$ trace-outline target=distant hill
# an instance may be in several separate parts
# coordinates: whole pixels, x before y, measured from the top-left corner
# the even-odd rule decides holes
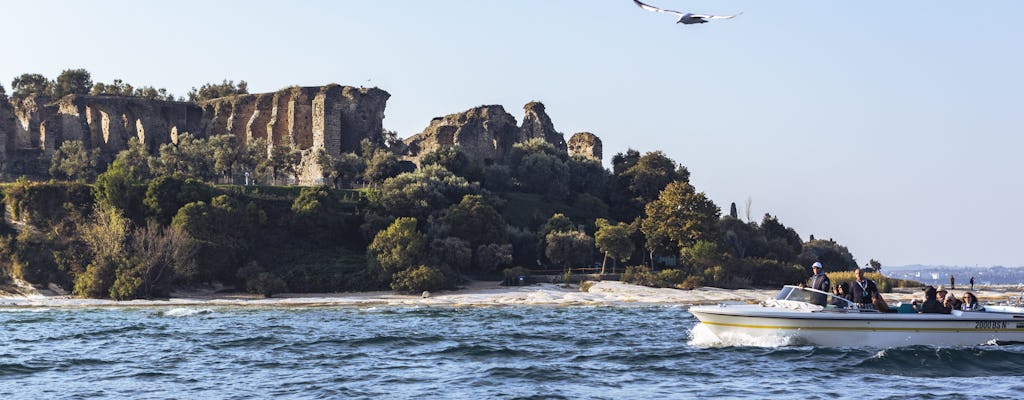
[[[957,287],[969,287],[969,280],[974,276],[976,285],[1024,285],[1024,267],[1006,267],[1002,266],[980,267],[948,266],[909,265],[905,266],[884,266],[881,271],[887,276],[895,278],[915,280],[930,285],[941,285],[950,286],[950,276],[954,276]]]

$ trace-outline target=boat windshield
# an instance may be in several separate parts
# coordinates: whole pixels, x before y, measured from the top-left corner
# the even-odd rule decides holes
[[[840,308],[849,308],[853,306],[852,302],[846,299],[821,291],[809,288],[796,286],[792,286],[786,285],[780,292],[775,300],[784,300],[800,302],[826,307],[831,305]]]

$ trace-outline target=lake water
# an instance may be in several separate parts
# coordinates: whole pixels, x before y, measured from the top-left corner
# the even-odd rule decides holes
[[[968,348],[830,349],[767,343],[718,343],[701,328],[683,306],[612,307],[560,307],[526,306],[483,308],[240,308],[0,308],[0,399],[99,398],[156,399],[347,398],[502,398],[585,398],[590,399],[727,397],[732,398],[955,398],[1020,399],[1024,394],[1024,345],[984,346]]]

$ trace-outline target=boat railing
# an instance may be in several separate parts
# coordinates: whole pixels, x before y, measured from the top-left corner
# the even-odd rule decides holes
[[[790,285],[785,285],[775,299],[777,301],[782,301],[804,303],[826,308],[857,309],[856,304],[847,299],[836,296],[830,293],[810,288]]]

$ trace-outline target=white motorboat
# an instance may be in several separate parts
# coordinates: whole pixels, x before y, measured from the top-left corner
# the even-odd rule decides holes
[[[787,343],[837,347],[895,347],[917,345],[948,346],[970,346],[982,344],[1024,343],[1024,308],[1005,306],[986,306],[983,311],[953,311],[949,314],[921,314],[908,310],[909,304],[895,307],[900,312],[881,312],[874,309],[859,308],[855,303],[822,291],[796,286],[784,286],[777,297],[758,304],[703,306],[693,306],[688,311],[719,338],[738,335],[754,338],[774,337],[787,339]]]

